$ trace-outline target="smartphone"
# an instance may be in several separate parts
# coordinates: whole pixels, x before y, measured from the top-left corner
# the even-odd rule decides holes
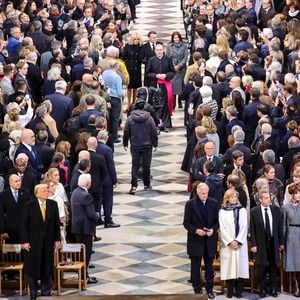
[[[207,228],[205,226],[202,230],[206,232],[207,232],[211,231]]]

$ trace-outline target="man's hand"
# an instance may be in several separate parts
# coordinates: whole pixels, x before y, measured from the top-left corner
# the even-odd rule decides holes
[[[279,247],[279,251],[285,250],[284,249],[284,245],[280,245]]]
[[[250,248],[251,252],[256,253],[257,253],[257,247],[255,246],[256,247],[252,247]]]
[[[197,229],[196,232],[197,235],[201,236],[205,236],[206,235],[206,231],[205,231],[201,229]]]
[[[2,233],[1,236],[4,240],[9,239],[9,237],[8,233]]]
[[[153,150],[153,152],[156,152],[157,151],[157,147],[154,147]]]
[[[30,243],[24,243],[22,246],[22,247],[25,251],[29,252],[31,248]]]
[[[124,150],[127,151],[128,149],[128,147],[124,147]]]
[[[238,242],[234,240],[235,241],[232,241],[230,245],[231,245],[232,249],[237,250],[239,247]]]

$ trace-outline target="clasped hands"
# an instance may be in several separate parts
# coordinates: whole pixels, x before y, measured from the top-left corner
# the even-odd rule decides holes
[[[204,230],[202,229],[197,229],[196,232],[197,235],[202,236],[207,236],[209,237],[213,235],[214,231],[213,229]]]
[[[156,77],[157,79],[164,80],[166,79],[166,74],[157,74]]]

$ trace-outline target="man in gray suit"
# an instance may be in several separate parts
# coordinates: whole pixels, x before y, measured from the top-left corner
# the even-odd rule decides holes
[[[4,68],[4,76],[1,81],[0,84],[1,90],[2,88],[5,103],[7,103],[7,100],[9,96],[15,92],[14,88],[12,84],[12,80],[14,75],[14,70],[12,66],[8,65],[7,64]]]

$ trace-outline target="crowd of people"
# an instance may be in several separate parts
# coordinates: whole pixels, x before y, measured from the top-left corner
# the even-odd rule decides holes
[[[107,229],[121,226],[112,220],[114,186],[118,184],[114,158],[114,145],[121,143],[119,131],[127,113],[128,117],[124,126],[123,145],[126,151],[130,143],[132,165],[130,194],[136,194],[139,176],[143,181],[145,191],[151,189],[151,165],[152,153],[158,147],[158,136],[161,131],[168,132],[172,127],[172,113],[177,106],[183,114],[187,145],[181,168],[188,174],[191,197],[185,207],[184,225],[188,232],[188,253],[191,259],[191,280],[195,293],[201,292],[200,271],[201,257],[205,260],[206,288],[209,299],[214,297],[212,263],[217,250],[218,232],[220,237],[221,278],[227,281],[227,297],[240,297],[243,289],[243,278],[248,278],[248,228],[250,223],[251,251],[255,254],[261,281],[261,297],[268,291],[272,296],[277,297],[277,266],[280,251],[285,247],[285,271],[294,272],[295,294],[299,298],[299,262],[295,253],[299,244],[300,114],[300,20],[299,2],[295,0],[283,2],[267,0],[235,0],[225,1],[188,0],[182,7],[185,36],[174,30],[167,46],[158,41],[159,33],[150,30],[148,40],[145,44],[140,33],[130,33],[136,18],[135,6],[140,2],[133,0],[116,0],[34,1],[21,0],[17,1],[2,1],[0,15],[0,189],[4,190],[0,196],[0,234],[6,243],[21,243],[25,252],[25,270],[28,274],[32,299],[37,297],[37,280],[41,279],[43,296],[51,295],[52,264],[42,267],[45,261],[53,261],[53,247],[68,242],[85,243],[87,253],[87,270],[93,266],[90,262],[93,242],[101,240],[95,233],[96,226],[103,225]],[[97,279],[87,275],[88,284],[96,283]],[[267,289],[265,272],[269,273],[270,290]],[[127,107],[123,112],[123,102],[127,92]]]

